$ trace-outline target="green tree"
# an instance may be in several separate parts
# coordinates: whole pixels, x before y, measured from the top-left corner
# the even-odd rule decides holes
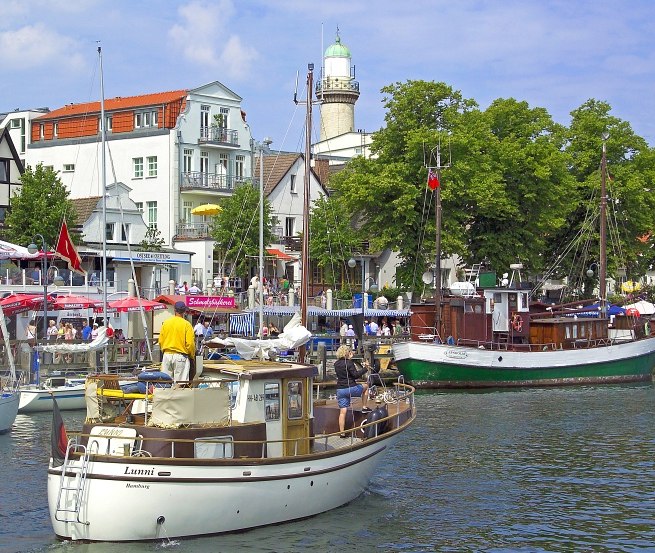
[[[146,232],[144,239],[140,243],[140,247],[142,251],[161,251],[163,245],[165,241],[161,236],[161,231],[154,227],[149,226]]]
[[[322,269],[324,282],[335,288],[342,285],[341,278],[345,265],[354,252],[360,248],[361,238],[342,198],[337,194],[329,197],[321,196],[312,204],[310,219],[310,255],[311,263]]]
[[[232,195],[219,201],[223,211],[212,218],[210,229],[211,236],[217,243],[216,247],[220,249],[226,261],[231,262],[239,275],[250,275],[258,263],[259,247],[259,191],[247,184],[236,187]],[[272,209],[268,200],[264,199],[264,246],[270,245],[274,238],[272,228],[276,221],[272,216]]]
[[[59,178],[56,172],[51,168],[46,168],[40,163],[33,170],[29,165],[21,176],[21,189],[19,193],[11,198],[9,212],[6,218],[6,227],[3,233],[5,239],[16,244],[27,245],[32,243],[36,234],[41,234],[50,248],[54,246],[59,234],[64,216],[70,229],[77,224],[77,216],[73,205],[69,198],[69,192]],[[75,242],[79,242],[79,238],[75,233],[71,233],[71,237]]]

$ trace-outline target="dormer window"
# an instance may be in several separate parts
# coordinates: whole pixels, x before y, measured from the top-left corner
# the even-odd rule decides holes
[[[134,125],[135,129],[142,128],[150,128],[158,126],[158,110],[145,110],[143,111],[135,112],[134,117]]]

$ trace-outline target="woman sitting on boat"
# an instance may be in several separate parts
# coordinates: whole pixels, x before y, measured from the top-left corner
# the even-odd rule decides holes
[[[368,385],[357,383],[356,379],[361,378],[368,370],[366,363],[362,368],[358,370],[355,363],[352,359],[353,355],[352,349],[348,345],[343,345],[338,348],[336,353],[337,357],[334,367],[337,379],[337,395],[338,405],[340,409],[339,416],[339,426],[341,438],[346,438],[345,429],[346,415],[351,403],[351,398],[356,397],[362,397],[362,412],[367,413],[371,411],[366,405],[368,394],[367,396]]]

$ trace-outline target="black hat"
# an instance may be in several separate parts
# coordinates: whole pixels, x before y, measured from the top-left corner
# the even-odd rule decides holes
[[[185,302],[181,301],[177,301],[174,306],[175,311],[181,313],[183,313],[187,311],[187,306]]]

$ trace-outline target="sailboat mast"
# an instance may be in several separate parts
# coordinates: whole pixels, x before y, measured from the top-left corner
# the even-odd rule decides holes
[[[606,178],[607,167],[606,156],[606,141],[609,135],[605,132],[603,136],[601,164],[601,192],[600,215],[600,238],[599,277],[600,306],[601,310],[601,317],[606,319],[607,313],[607,285],[606,281],[607,267],[607,255],[606,251],[607,233],[606,223],[607,217],[607,201]]]
[[[313,73],[314,63],[308,64],[307,87],[306,114],[305,145],[304,162],[305,160],[304,189],[303,218],[303,229],[301,281],[301,300],[300,304],[301,324],[307,328],[307,302],[309,295],[309,275],[310,271],[309,252],[309,221],[310,203],[311,145],[312,111]]]
[[[435,195],[435,262],[435,334],[441,337],[441,299],[442,295],[441,290],[441,238],[442,212],[440,192],[440,186],[436,187]],[[437,150],[437,179],[439,183],[441,179],[440,169],[441,165],[440,148],[438,145]]]
[[[101,181],[102,213],[102,225],[101,229],[102,241],[102,307],[104,320],[103,323],[107,328],[109,324],[107,310],[107,255],[106,232],[106,222],[107,218],[106,207],[107,195],[106,176],[106,124],[104,98],[104,85],[102,55],[102,49],[98,45],[99,64],[100,68],[101,114],[100,121],[101,143]],[[104,357],[103,368],[104,372],[108,373],[108,364],[107,347],[105,344],[103,359]]]

